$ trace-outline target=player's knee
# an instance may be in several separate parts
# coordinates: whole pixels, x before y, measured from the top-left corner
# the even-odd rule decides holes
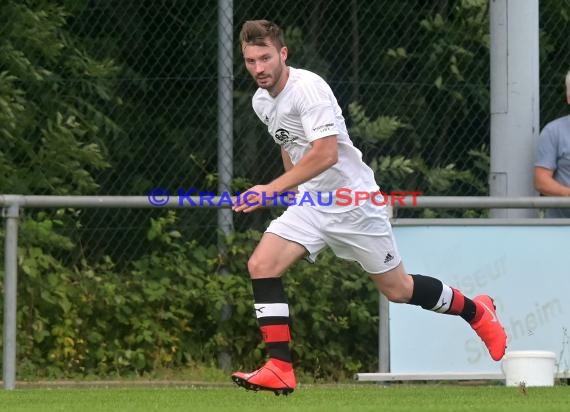
[[[389,301],[396,303],[407,303],[410,301],[413,291],[413,283],[410,284],[407,277],[402,277],[401,281],[390,283],[382,283],[378,285],[380,290],[385,296]]]
[[[397,268],[383,274],[370,276],[374,282],[378,290],[390,301],[396,303],[406,303],[410,301],[413,293],[413,279],[409,275],[405,273],[402,267],[398,266]]]
[[[389,301],[396,303],[407,303],[409,300],[409,294],[405,288],[401,287],[393,287],[383,290],[382,292]]]
[[[254,255],[249,258],[247,265],[249,274],[251,278],[260,278],[267,277],[272,274],[269,273],[271,266],[267,260],[267,259],[260,258]]]

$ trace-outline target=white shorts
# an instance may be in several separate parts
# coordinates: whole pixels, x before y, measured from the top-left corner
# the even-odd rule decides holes
[[[344,259],[358,262],[367,273],[376,274],[387,272],[400,264],[401,260],[393,234],[386,206],[375,206],[370,200],[358,207],[345,212],[337,213],[325,213],[317,210],[312,206],[291,206],[280,216],[271,222],[266,232],[275,234],[283,238],[300,244],[305,247],[308,252],[307,260],[314,263],[319,253],[328,245],[337,256]]]

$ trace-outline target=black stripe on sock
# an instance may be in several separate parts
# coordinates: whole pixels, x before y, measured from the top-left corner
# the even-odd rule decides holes
[[[261,317],[257,319],[259,326],[276,325],[287,325],[291,322],[289,317],[276,317],[278,316],[273,317],[269,316],[271,317]]]
[[[472,321],[475,316],[476,312],[476,306],[474,302],[470,299],[469,298],[465,298],[464,307],[461,313],[460,312],[460,317],[467,321],[469,323]]]
[[[270,278],[252,279],[252,283],[254,299],[256,304],[271,303],[288,303],[285,293],[281,278]],[[283,361],[292,363],[292,354],[289,346],[289,342],[270,342],[266,343],[266,348],[269,356]],[[290,317],[277,316],[257,317],[258,323],[260,327],[270,325],[290,325]]]
[[[266,344],[268,352],[271,357],[279,359],[283,361],[292,363],[292,354],[288,342],[272,342]]]
[[[443,285],[441,281],[432,277],[421,275],[411,275],[414,281],[413,294],[408,304],[418,305],[425,309],[430,310],[437,304],[441,296],[443,289]]]
[[[287,303],[287,300],[281,278],[270,278],[252,279],[252,283],[254,299],[256,303]]]

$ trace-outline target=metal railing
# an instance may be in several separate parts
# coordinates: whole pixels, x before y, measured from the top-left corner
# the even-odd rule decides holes
[[[4,292],[3,357],[3,388],[10,390],[15,388],[16,366],[16,349],[17,277],[18,228],[21,209],[26,208],[156,208],[146,196],[48,196],[0,195],[0,205],[3,211],[2,215],[5,221]],[[570,197],[522,197],[516,198],[494,197],[461,197],[419,196],[413,204],[394,204],[395,208],[403,207],[434,208],[453,208],[458,209],[477,208],[570,208]],[[389,317],[387,300],[381,295],[380,304],[380,332],[379,336],[380,360],[379,372],[389,372]],[[213,197],[211,203],[200,202],[200,197],[173,197],[162,208],[228,208],[227,201],[223,202],[221,197]]]

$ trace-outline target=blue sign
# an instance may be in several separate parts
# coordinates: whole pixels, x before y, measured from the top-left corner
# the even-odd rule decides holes
[[[570,331],[570,226],[510,226],[395,226],[394,231],[407,273],[431,275],[460,290],[468,297],[486,293],[494,298],[498,316],[508,334],[508,350],[547,350],[556,353],[559,371],[567,370],[570,357],[568,338]],[[501,372],[500,363],[491,359],[484,345],[466,322],[458,316],[444,315],[424,310],[419,307],[390,303],[390,327],[391,373],[415,372],[422,373],[447,372]]]

